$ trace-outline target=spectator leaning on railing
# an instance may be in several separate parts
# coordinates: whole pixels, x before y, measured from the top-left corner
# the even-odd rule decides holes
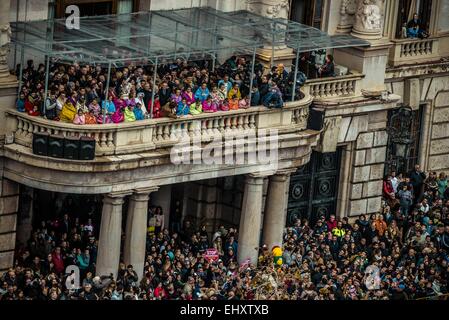
[[[290,101],[293,94],[296,100],[303,97],[299,89],[304,83],[305,78],[301,72],[297,78],[296,92],[292,93],[293,81],[293,73],[289,73],[281,63],[273,68],[273,72],[263,76],[263,68],[258,63],[255,67],[254,79],[250,79],[251,66],[244,57],[235,56],[214,70],[210,70],[204,60],[201,65],[178,60],[173,64],[159,65],[155,87],[153,88],[153,69],[148,66],[131,66],[112,69],[108,91],[106,94],[107,71],[99,66],[72,64],[74,65],[52,64],[50,68],[47,97],[45,97],[45,69],[41,66],[35,71],[32,59],[28,61],[27,66],[23,71],[23,85],[16,104],[17,110],[36,116],[41,115],[51,120],[83,125],[107,123],[119,123],[125,121],[137,121],[152,117],[158,118],[164,115],[163,109],[167,110],[168,104],[174,101],[178,106],[184,97],[189,107],[199,99],[202,104],[209,105],[208,98],[212,99],[212,107],[203,108],[203,112],[233,110],[233,98],[237,98],[239,108],[250,107],[248,101],[251,96],[251,106],[262,105],[278,108],[282,107],[285,101]],[[320,67],[322,77],[326,74],[329,64]],[[194,111],[190,113],[183,113],[182,116],[200,114]],[[253,90],[249,92],[251,80]],[[155,100],[152,102],[153,90]],[[81,109],[83,114],[77,112]]]

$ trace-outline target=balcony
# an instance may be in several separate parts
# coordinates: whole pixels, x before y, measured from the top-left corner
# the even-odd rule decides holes
[[[306,129],[308,113],[308,107],[312,98],[308,96],[300,101],[290,102],[282,109],[271,109],[261,106],[224,112],[208,113],[176,119],[165,118],[144,120],[130,123],[91,125],[81,125],[52,121],[39,117],[35,117],[13,110],[7,112],[9,119],[9,131],[14,133],[14,143],[31,149],[33,132],[47,132],[52,135],[59,135],[65,137],[76,137],[87,136],[96,139],[96,156],[120,155],[170,147],[178,143],[185,137],[199,137],[203,140],[209,139],[216,134],[236,135],[243,134],[249,129],[263,129],[276,128],[280,130],[298,131]]]
[[[360,95],[361,89],[361,82],[365,75],[355,72],[349,73],[351,74],[340,76],[323,78],[319,78],[310,80],[307,80],[304,89],[305,93],[306,92],[316,99],[321,99],[323,100],[328,99],[343,98],[352,97]]]
[[[7,142],[4,146],[4,176],[17,182],[51,191],[75,193],[104,193],[145,187],[206,179],[217,177],[257,172],[271,169],[259,163],[228,163],[221,161],[210,164],[192,162],[177,164],[173,162],[171,152],[180,147],[194,156],[193,151],[196,146],[191,144],[192,138],[201,139],[200,150],[203,154],[215,137],[232,137],[244,139],[252,131],[258,137],[261,129],[276,129],[276,139],[267,141],[271,147],[273,141],[277,151],[276,170],[296,168],[308,162],[311,154],[311,148],[317,144],[321,132],[307,129],[308,110],[313,98],[307,94],[302,100],[288,103],[281,109],[269,109],[261,106],[242,110],[212,113],[177,119],[150,119],[130,123],[95,125],[77,125],[51,121],[38,117],[34,117],[13,110],[7,111]],[[96,140],[95,160],[73,160],[61,158],[54,158],[33,154],[32,146],[33,134],[39,132],[45,132],[66,137],[76,137],[87,136],[92,137]],[[232,152],[232,157],[247,157],[251,151],[250,147],[236,142],[235,146],[228,149],[218,158],[223,159]],[[226,147],[226,141],[219,140],[221,148]]]
[[[392,40],[393,46],[390,48],[389,61],[391,67],[394,67],[402,65],[410,65],[428,62],[432,60],[438,60],[440,56],[439,51],[439,38],[415,39],[405,38],[407,39],[396,39]]]

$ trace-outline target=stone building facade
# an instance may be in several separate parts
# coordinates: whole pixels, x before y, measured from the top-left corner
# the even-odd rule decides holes
[[[27,117],[14,111],[18,82],[8,71],[8,66],[13,69],[14,53],[9,43],[8,21],[46,18],[51,7],[46,0],[28,0],[28,12],[13,0],[0,2],[0,191],[0,272],[11,266],[16,242],[27,238],[32,220],[32,206],[26,206],[18,216],[19,202],[32,201],[33,190],[41,189],[53,192],[103,195],[102,219],[99,244],[98,267],[100,273],[115,273],[121,249],[127,262],[137,266],[142,264],[148,201],[163,208],[167,226],[174,210],[213,231],[222,224],[239,228],[239,260],[255,261],[258,244],[280,245],[283,227],[293,217],[313,219],[319,214],[354,217],[360,214],[377,212],[381,204],[382,178],[391,165],[387,160],[392,148],[387,129],[392,114],[402,105],[409,105],[416,114],[416,144],[413,161],[420,164],[427,171],[449,171],[449,27],[447,23],[449,0],[433,0],[428,13],[430,38],[421,40],[398,38],[399,0],[320,0],[321,8],[309,5],[315,1],[223,0],[141,1],[111,0],[116,11],[125,8],[121,3],[134,3],[134,11],[143,10],[176,9],[193,6],[208,6],[224,11],[247,10],[275,18],[292,18],[301,16],[300,11],[313,8],[314,25],[331,35],[348,34],[371,42],[369,47],[341,48],[331,50],[339,70],[348,70],[334,77],[308,80],[302,89],[307,97],[280,110],[267,111],[264,107],[252,108],[248,113],[230,114],[229,119],[201,118],[197,134],[206,135],[225,129],[238,134],[249,128],[277,128],[280,132],[280,161],[276,170],[262,170],[254,166],[210,166],[207,171],[193,165],[188,168],[175,167],[169,162],[170,125],[164,122],[114,131],[93,126],[97,139],[97,159],[93,162],[71,161],[34,156],[31,150],[32,133],[42,130],[70,135],[75,129],[70,126]],[[274,51],[262,49],[257,54],[266,64],[283,62],[290,68],[295,55],[290,49],[278,48]],[[311,103],[324,113],[324,125],[321,131],[306,129]],[[122,230],[123,205],[127,202],[126,229]],[[122,231],[125,235],[124,249],[119,246]]]

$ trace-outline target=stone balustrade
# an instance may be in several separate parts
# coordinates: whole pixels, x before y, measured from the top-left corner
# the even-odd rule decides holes
[[[306,129],[309,104],[312,102],[312,97],[307,94],[302,100],[288,103],[281,109],[270,109],[260,106],[237,110],[223,112],[207,113],[175,119],[164,118],[144,120],[130,123],[90,125],[81,125],[52,121],[39,117],[35,117],[13,110],[7,111],[8,121],[7,131],[14,134],[14,143],[31,149],[33,133],[40,132],[47,132],[52,135],[58,135],[66,137],[76,137],[87,136],[96,139],[96,156],[103,156],[118,155],[141,152],[172,146],[187,137],[199,137],[203,140],[207,140],[215,134],[237,135],[244,134],[249,130],[276,128],[280,130],[302,130]]]
[[[390,48],[389,59],[390,66],[394,67],[395,66],[413,64],[425,62],[429,62],[430,60],[439,58],[439,38],[415,39],[405,38],[407,39],[396,39],[392,40],[393,46]]]
[[[360,95],[361,83],[364,76],[358,73],[352,73],[347,75],[334,77],[320,78],[309,80],[308,79],[303,90],[308,93],[313,97],[317,99],[342,98],[346,97],[350,97]]]

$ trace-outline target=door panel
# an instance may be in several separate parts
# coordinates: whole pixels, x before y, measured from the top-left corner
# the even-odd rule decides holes
[[[290,183],[289,198],[287,214],[287,225],[292,225],[296,218],[307,219],[313,225],[318,217],[322,214],[327,217],[331,214],[335,214],[337,196],[338,192],[338,181],[339,175],[341,150],[337,148],[337,152],[331,153],[323,153],[313,152],[309,163],[301,167],[291,176]]]

